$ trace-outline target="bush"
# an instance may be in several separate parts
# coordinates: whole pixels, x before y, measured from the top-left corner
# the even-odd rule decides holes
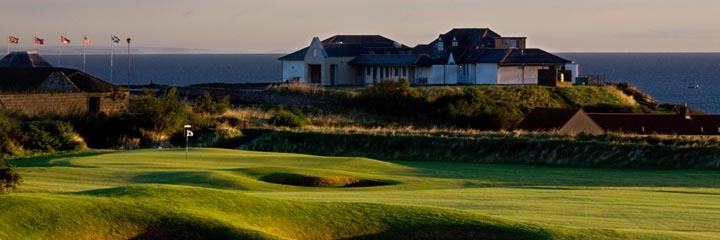
[[[50,152],[74,150],[80,150],[86,148],[85,144],[74,131],[73,127],[69,123],[53,120],[40,120],[36,121],[30,121],[23,123],[21,127],[23,134],[22,138],[20,141],[25,148],[31,150],[37,150],[45,152]]]
[[[16,144],[15,140],[20,133],[20,121],[18,117],[13,114],[2,111],[0,111],[0,158],[7,155],[14,155],[18,153],[18,148]]]
[[[400,117],[411,116],[424,111],[427,105],[425,100],[421,97],[421,93],[416,89],[410,86],[409,81],[403,78],[397,81],[391,80],[383,80],[366,87],[358,97],[355,105],[366,109],[369,111],[382,114],[387,114]]]
[[[296,113],[299,110],[291,111],[287,111],[280,108],[276,113],[269,121],[272,122],[275,126],[296,127],[302,127],[307,125],[308,121],[304,115],[300,111],[300,114]]]
[[[197,113],[203,113],[217,115],[225,113],[231,107],[230,100],[229,96],[226,96],[216,101],[210,94],[209,92],[205,92],[195,100],[193,107],[193,111]]]
[[[517,107],[512,104],[500,101],[494,100],[477,88],[466,88],[462,94],[458,95],[448,95],[438,98],[435,103],[438,110],[436,117],[437,121],[446,121],[453,125],[463,128],[488,129],[508,129],[513,127],[522,120],[523,116],[519,111]]]
[[[179,133],[182,129],[183,125],[188,124],[192,116],[190,109],[179,96],[176,89],[172,88],[162,95],[158,96],[151,92],[146,92],[144,96],[130,100],[130,111],[134,114],[132,122],[137,125],[135,126],[141,134],[142,141],[142,145],[146,147],[150,147],[168,140],[168,136],[174,133]]]
[[[16,171],[15,167],[11,166],[6,166],[4,160],[0,159],[0,193],[7,193],[8,191],[16,189],[18,185],[22,183],[22,178],[20,174]]]

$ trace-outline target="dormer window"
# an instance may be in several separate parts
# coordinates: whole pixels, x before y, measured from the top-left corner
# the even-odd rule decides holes
[[[444,51],[444,43],[442,39],[443,38],[438,38],[436,45],[436,49],[439,51]]]
[[[452,45],[453,47],[457,47],[458,46],[458,42],[456,38],[454,37],[453,36]]]

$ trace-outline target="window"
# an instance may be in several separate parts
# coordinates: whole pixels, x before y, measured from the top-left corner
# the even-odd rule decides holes
[[[399,76],[399,72],[398,67],[394,67],[394,74],[395,76]]]
[[[366,67],[366,75],[370,76],[371,74],[371,67]]]
[[[402,70],[402,74],[403,76],[407,76],[407,68],[403,67]]]
[[[509,40],[508,43],[508,47],[511,48],[518,48],[517,44],[517,40]]]

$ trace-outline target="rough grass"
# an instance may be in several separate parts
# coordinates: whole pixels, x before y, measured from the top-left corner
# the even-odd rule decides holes
[[[530,166],[419,162],[385,162],[362,158],[337,158],[290,154],[208,149],[193,149],[186,160],[184,150],[149,150],[122,152],[99,152],[13,160],[26,180],[18,192],[0,197],[0,239],[30,238],[83,239],[418,239],[718,239],[720,235],[720,172],[707,170],[631,170],[535,167]],[[380,181],[395,181],[393,185],[356,188],[325,188],[292,186],[264,182],[260,178],[273,174],[325,177],[339,176]]]
[[[343,129],[308,129],[306,130],[281,130],[264,134],[242,148],[249,150],[300,153],[330,156],[353,156],[392,160],[523,164],[558,166],[624,168],[695,168],[720,169],[720,141],[718,137],[648,136],[612,134],[598,135],[568,135],[513,132],[439,131],[380,129],[371,130]]]

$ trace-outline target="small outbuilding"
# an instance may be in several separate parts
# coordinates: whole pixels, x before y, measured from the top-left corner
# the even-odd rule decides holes
[[[588,114],[581,109],[540,108],[535,108],[518,126],[518,128],[529,131],[548,132],[552,132],[566,134],[576,134],[581,133],[598,134],[602,134],[604,131]]]
[[[70,114],[101,113],[109,114],[127,111],[129,102],[129,92],[123,88],[76,69],[58,68],[52,66],[35,52],[12,52],[0,60],[0,109],[11,111],[18,111],[27,115],[54,114],[66,115]]]

